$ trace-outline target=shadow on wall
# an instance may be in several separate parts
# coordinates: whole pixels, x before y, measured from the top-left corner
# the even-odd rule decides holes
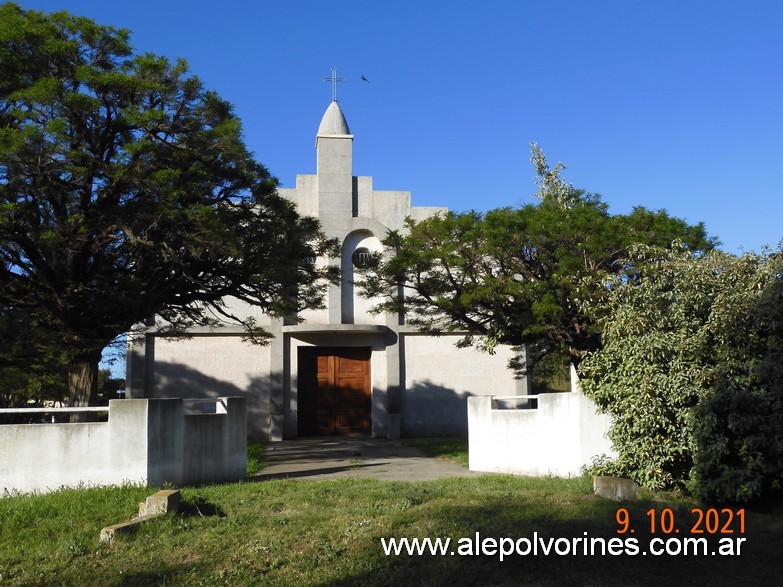
[[[281,373],[275,373],[270,376],[252,378],[248,386],[244,389],[231,382],[207,375],[185,364],[172,362],[160,362],[155,365],[155,387],[151,397],[186,398],[214,398],[224,396],[247,397],[248,437],[252,440],[268,439],[269,433],[270,400],[274,389],[274,397],[282,397],[283,379]],[[387,399],[384,394],[375,397],[373,401],[388,403],[375,413],[401,413],[401,434],[408,437],[439,436],[468,437],[467,398],[475,394],[468,392],[460,392],[428,380],[424,380],[400,393],[399,388],[389,388]]]
[[[211,399],[223,396],[237,396],[246,398],[248,425],[248,438],[252,440],[268,439],[269,429],[270,400],[273,389],[279,389],[282,397],[282,375],[276,372],[270,376],[250,378],[247,388],[242,388],[231,382],[207,375],[185,364],[170,362],[155,362],[155,382],[151,397],[162,398],[200,398]]]
[[[460,392],[428,380],[424,380],[407,389],[402,393],[401,402],[401,431],[403,436],[440,436],[467,437],[468,427],[467,398],[475,394],[468,392]]]
[[[207,375],[187,365],[181,363],[161,362],[155,362],[155,382],[153,396],[158,397],[172,397],[187,398],[196,397],[213,398],[221,396],[245,396],[250,393],[250,389],[243,389],[228,381],[218,379]],[[263,385],[262,381],[252,381],[250,388],[254,388],[252,393],[257,393]],[[255,388],[257,384],[260,388]]]

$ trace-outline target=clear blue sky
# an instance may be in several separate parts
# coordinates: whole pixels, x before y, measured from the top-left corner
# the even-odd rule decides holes
[[[22,0],[22,7],[46,10],[64,9],[131,31],[136,49],[187,59],[195,73],[234,105],[243,122],[248,145],[284,186],[293,186],[297,173],[315,173],[314,136],[331,96],[330,85],[321,81],[334,65],[348,81],[339,87],[338,98],[354,136],[354,175],[373,175],[376,188],[410,190],[416,205],[445,205],[454,210],[487,209],[530,202],[535,191],[528,142],[538,141],[552,163],[562,160],[568,167],[564,177],[576,186],[601,194],[614,212],[628,212],[634,204],[667,211],[691,222],[704,221],[728,251],[755,250],[783,239],[783,44],[783,2],[776,0],[616,0],[396,1],[346,0],[190,1]]]

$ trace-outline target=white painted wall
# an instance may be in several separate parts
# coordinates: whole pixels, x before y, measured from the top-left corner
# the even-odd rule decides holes
[[[159,485],[168,482],[177,485],[195,484],[242,479],[246,472],[246,415],[244,398],[219,398],[219,402],[212,402],[212,413],[186,415],[182,399],[131,399],[110,401],[108,422],[47,424],[0,425],[0,489],[12,492],[48,492],[63,487],[113,485],[132,483]]]
[[[232,395],[240,395],[244,390],[258,386],[264,377],[268,377],[270,366],[269,346],[259,346],[243,340],[241,334],[223,336],[215,335],[196,335],[188,339],[169,339],[157,338],[155,342],[155,391],[170,397],[215,397],[226,395],[225,391],[230,390]]]
[[[271,371],[271,361],[270,346],[259,346],[244,340],[240,334],[227,335],[195,335],[191,338],[171,339],[155,338],[154,397],[203,398],[214,398],[222,396],[242,396],[247,398],[248,427],[252,437],[261,437],[265,432],[268,411]]]
[[[498,395],[516,395],[523,391],[520,384],[506,366],[513,353],[509,347],[499,347],[494,355],[471,348],[458,348],[454,345],[460,336],[454,335],[430,336],[410,333],[400,337],[404,345],[405,367],[405,391],[402,398],[402,436],[451,435],[460,436],[465,434],[467,427],[467,398],[473,396]]]
[[[607,435],[611,422],[610,416],[598,413],[597,408],[591,400],[579,392],[544,394],[537,396],[538,409],[493,409],[493,397],[470,397],[468,402],[469,450],[469,466],[471,470],[522,475],[542,476],[546,475],[567,476],[579,476],[583,466],[589,464],[594,456],[603,454],[616,456]]]

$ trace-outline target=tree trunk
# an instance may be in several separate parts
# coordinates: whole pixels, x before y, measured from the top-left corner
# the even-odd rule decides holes
[[[100,351],[96,353],[81,353],[70,357],[68,363],[68,379],[70,402],[70,406],[79,407],[95,405],[97,398],[97,382],[98,365],[101,355]],[[88,421],[87,414],[76,413],[71,416],[71,421]]]

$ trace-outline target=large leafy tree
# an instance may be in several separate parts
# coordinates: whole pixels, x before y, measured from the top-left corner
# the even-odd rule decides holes
[[[540,148],[533,144],[531,159],[537,171],[540,202],[516,208],[497,209],[487,212],[450,213],[416,222],[409,219],[406,232],[391,232],[385,241],[386,255],[377,255],[360,282],[367,296],[386,296],[378,310],[405,313],[408,322],[429,331],[467,331],[462,344],[477,344],[490,351],[495,344],[526,345],[532,362],[552,351],[561,352],[577,365],[585,352],[598,347],[600,337],[594,320],[583,311],[585,305],[605,295],[605,275],[626,273],[628,248],[634,243],[668,245],[677,238],[695,252],[713,248],[718,242],[707,235],[703,224],[691,225],[662,211],[652,211],[639,207],[625,215],[611,215],[600,197],[574,189],[561,178],[562,164],[550,169]]]
[[[95,376],[102,347],[154,313],[176,329],[221,319],[236,320],[223,300],[230,296],[253,305],[272,315],[287,315],[299,308],[321,304],[324,279],[334,278],[333,271],[310,262],[313,257],[331,253],[333,244],[323,238],[316,220],[298,216],[294,208],[276,193],[276,179],[246,151],[239,122],[230,105],[189,73],[185,63],[150,54],[135,54],[129,44],[129,33],[62,12],[50,14],[24,10],[12,3],[0,7],[0,303],[30,314],[42,326],[57,334],[57,342],[67,354],[71,401],[85,405],[95,390]],[[251,320],[241,320],[252,336],[263,337],[265,333]]]

